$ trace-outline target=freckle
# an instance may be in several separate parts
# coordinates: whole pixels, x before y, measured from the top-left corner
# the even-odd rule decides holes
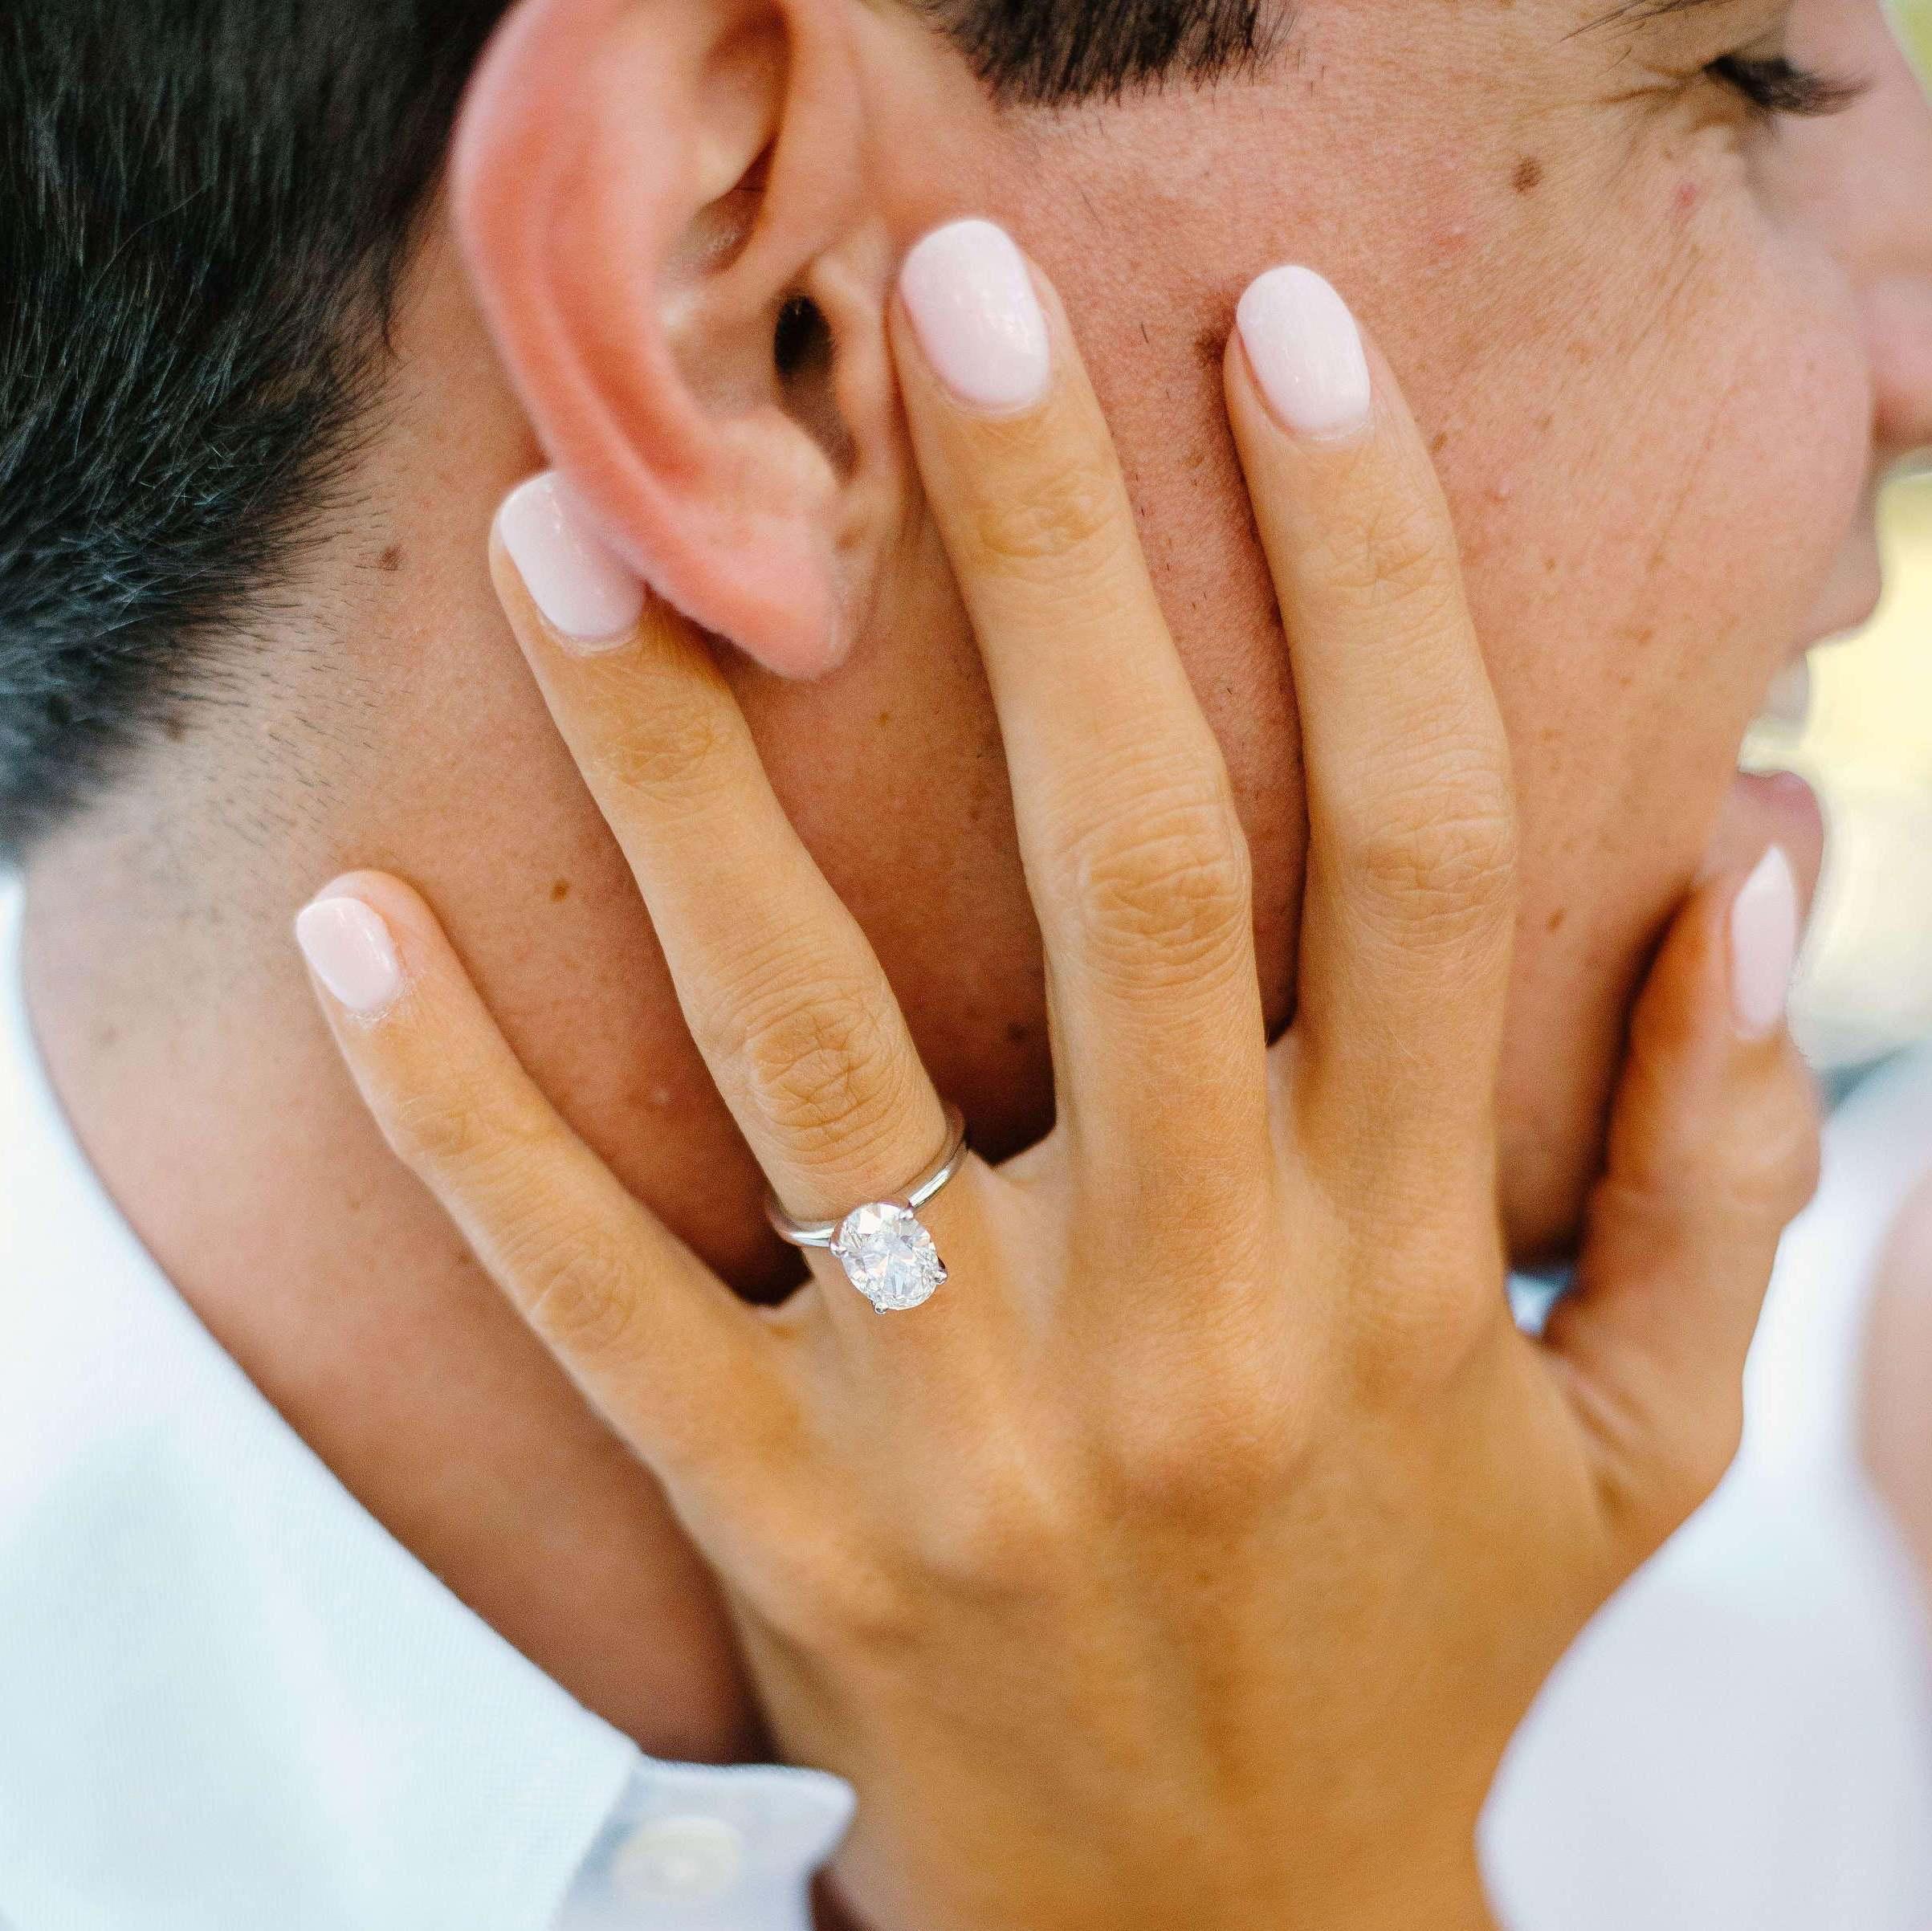
[[[179,718],[169,717],[164,720],[161,726],[163,734],[169,743],[180,743],[186,735],[185,726]]]
[[[1193,347],[1196,356],[1204,369],[1216,373],[1222,367],[1232,322],[1232,317],[1226,324],[1212,324],[1199,331],[1194,339]]]
[[[1555,574],[1559,568],[1558,558],[1553,555],[1545,556],[1544,567],[1547,573]]]
[[[1025,1046],[1031,1040],[1033,1029],[1025,1022],[1015,1021],[1009,1024],[1006,1029],[1006,1036],[1009,1044],[1016,1048]]]
[[[1513,176],[1513,185],[1518,194],[1528,194],[1540,186],[1544,178],[1544,165],[1536,156],[1525,156],[1518,163]]]
[[[1631,634],[1631,642],[1635,647],[1642,648],[1649,646],[1654,642],[1657,634],[1656,625],[1646,625],[1632,631]]]
[[[888,708],[879,712],[876,721],[878,727],[882,728],[890,725],[892,714]]]
[[[1554,412],[1545,412],[1539,417],[1537,426],[1541,432],[1547,433],[1553,428],[1555,421]]]
[[[1432,439],[1429,446],[1432,455],[1440,455],[1447,446],[1450,440],[1450,433],[1446,429],[1437,432]]]
[[[391,544],[382,552],[377,560],[377,568],[386,573],[396,573],[401,568],[404,560],[404,552],[401,545]]]
[[[1559,931],[1567,922],[1567,909],[1559,908],[1552,913],[1547,924],[1547,931],[1552,935]]]
[[[552,902],[561,903],[569,897],[572,888],[569,880],[560,879],[554,882],[550,890],[550,898]]]

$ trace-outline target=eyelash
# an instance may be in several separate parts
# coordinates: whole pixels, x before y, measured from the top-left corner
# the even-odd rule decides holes
[[[1766,117],[1822,118],[1845,111],[1867,90],[1865,82],[1836,77],[1799,65],[1786,57],[1755,58],[1738,53],[1714,62],[1708,73],[1743,96],[1756,112]]]

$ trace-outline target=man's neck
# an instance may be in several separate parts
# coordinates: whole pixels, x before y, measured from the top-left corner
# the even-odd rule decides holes
[[[586,1704],[661,1756],[728,1761],[758,1750],[759,1742],[715,1585],[670,1517],[655,1485],[523,1329],[436,1207],[387,1152],[362,1111],[311,1004],[277,905],[164,902],[143,841],[79,836],[61,841],[30,874],[25,951],[28,1007],[52,1082],[84,1150],[136,1232],[216,1338],[365,1506],[479,1614]]]

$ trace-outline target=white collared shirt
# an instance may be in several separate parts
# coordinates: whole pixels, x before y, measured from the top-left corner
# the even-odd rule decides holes
[[[0,876],[0,1924],[12,1931],[805,1931],[809,1880],[846,1832],[853,1799],[841,1780],[788,1767],[720,1769],[657,1763],[582,1707],[475,1616],[358,1505],[198,1322],[120,1219],[73,1143],[35,1061],[18,988],[18,889]]]
[[[18,890],[0,878],[0,1925],[6,1931],[803,1931],[807,1882],[846,1828],[852,1795],[837,1778],[782,1768],[706,1769],[652,1762],[495,1635],[357,1505],[200,1326],[120,1219],[74,1143],[36,1062],[18,991]],[[1557,1678],[1518,1743],[1488,1823],[1490,1873],[1507,1920],[1522,1931],[1919,1931],[1932,1925],[1932,1657],[1901,1558],[1849,1467],[1849,1369],[1869,1251],[1915,1170],[1932,1160],[1932,1057],[1866,1098],[1835,1126],[1832,1183],[1792,1240],[1754,1373],[1751,1446],[1718,1500],[1607,1613]]]

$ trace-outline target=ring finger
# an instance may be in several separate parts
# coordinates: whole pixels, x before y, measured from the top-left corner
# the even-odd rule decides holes
[[[948,1138],[948,1122],[870,944],[810,858],[772,791],[740,707],[694,627],[636,582],[593,532],[563,479],[547,474],[521,487],[499,512],[491,561],[499,593],[560,730],[644,896],[693,1036],[728,1105],[784,1206],[804,1221],[829,1219],[902,1184],[930,1164]]]

